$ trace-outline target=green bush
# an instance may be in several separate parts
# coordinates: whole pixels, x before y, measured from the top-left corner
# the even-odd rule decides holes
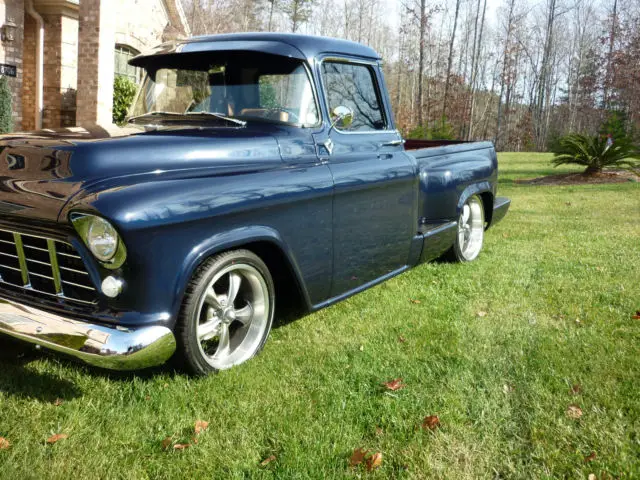
[[[0,134],[11,132],[13,128],[12,111],[12,95],[8,85],[7,77],[0,76]]]
[[[575,164],[585,166],[585,174],[592,174],[600,172],[606,167],[637,168],[638,163],[632,160],[640,159],[640,150],[626,138],[614,139],[611,145],[607,136],[601,135],[590,136],[581,134],[573,133],[559,139],[558,146],[554,151],[555,156],[552,161],[552,165]]]
[[[137,90],[137,84],[127,77],[121,76],[116,76],[114,83],[113,106],[113,121],[115,124],[122,125],[125,121],[130,107],[135,97]]]
[[[427,125],[419,126],[409,132],[406,137],[410,139],[437,140],[455,140],[456,136],[454,131],[454,127],[450,124],[446,118],[443,118],[438,121],[432,126]]]

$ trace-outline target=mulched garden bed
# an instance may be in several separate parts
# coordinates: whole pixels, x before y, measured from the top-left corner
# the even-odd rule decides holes
[[[640,182],[640,176],[629,171],[621,170],[606,170],[602,172],[594,174],[574,173],[552,175],[548,176],[531,179],[517,179],[514,183],[532,185],[565,185],[588,184],[598,184],[621,183],[630,181],[635,182]]]

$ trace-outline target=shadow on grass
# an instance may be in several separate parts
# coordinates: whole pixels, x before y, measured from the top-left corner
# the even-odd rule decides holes
[[[78,397],[82,393],[73,382],[50,373],[40,372],[30,368],[26,368],[29,363],[44,356],[30,345],[26,345],[10,339],[1,338],[0,343],[0,391],[6,394],[20,398],[34,399],[54,403],[57,399],[68,400]]]

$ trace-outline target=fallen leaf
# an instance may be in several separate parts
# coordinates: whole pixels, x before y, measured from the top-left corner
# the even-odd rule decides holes
[[[587,463],[593,461],[596,457],[596,453],[597,452],[593,451],[587,456],[586,455],[584,459],[585,463]]]
[[[477,314],[478,317],[485,317],[487,314],[487,312],[485,311],[478,311]]]
[[[514,385],[506,384],[504,385],[503,386],[503,392],[506,394],[512,393],[515,389]]]
[[[502,237],[506,239],[507,238],[509,238],[509,234],[508,233],[504,233],[503,232]]]
[[[566,413],[568,417],[575,419],[579,419],[583,414],[581,408],[576,405],[569,405]]]
[[[379,452],[377,452],[367,458],[366,461],[366,467],[368,471],[372,471],[380,467],[382,463],[382,454]]]
[[[172,443],[172,437],[168,436],[162,441],[162,448],[165,450],[169,448],[169,447]]]
[[[383,429],[380,427],[376,427],[375,432],[376,435],[379,436],[383,435],[384,433]]]
[[[438,416],[436,415],[431,415],[425,417],[422,424],[422,428],[425,429],[434,430],[440,426],[440,421]]]
[[[594,474],[592,473],[588,475],[588,480],[597,480],[597,476]]]
[[[417,299],[410,299],[410,302],[413,304],[421,304],[421,301]]]
[[[201,433],[208,428],[209,422],[201,420],[197,420],[195,423],[195,427],[194,428],[196,435]]]
[[[191,444],[176,444],[172,447],[176,450],[183,450],[191,446],[189,445]]]
[[[406,343],[407,340],[406,339],[404,336],[399,336],[398,339],[399,342],[402,343]]]
[[[350,466],[356,466],[360,464],[364,461],[365,457],[369,451],[361,448],[358,448],[353,451],[352,457],[351,455],[349,462]]]
[[[637,310],[635,314],[632,317],[633,319],[640,320],[640,310]]]
[[[54,444],[61,440],[67,439],[69,435],[65,434],[56,434],[54,435],[53,435],[46,440],[46,442],[50,444]]]
[[[399,379],[392,380],[383,384],[387,389],[392,391],[396,391],[405,387],[405,386],[402,382],[402,378],[397,378]]]
[[[364,351],[364,347],[362,344],[359,348],[360,351]]]
[[[145,397],[145,401],[149,401],[151,400],[151,396],[150,395],[146,395]]]
[[[2,437],[0,437],[0,450],[4,450],[9,448],[11,444],[10,443],[6,438]]]
[[[271,455],[265,459],[259,464],[262,466],[266,466],[270,463],[276,460],[276,456],[275,455]]]
[[[570,206],[573,204],[570,202],[566,202],[565,204],[566,206]]]
[[[60,398],[56,398],[56,399],[53,403],[54,406],[60,406],[64,403],[62,399]]]
[[[571,387],[570,392],[571,394],[577,395],[582,393],[582,388],[580,384],[575,384]]]

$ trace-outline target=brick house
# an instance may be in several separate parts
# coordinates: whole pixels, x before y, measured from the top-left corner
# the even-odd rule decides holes
[[[114,75],[124,75],[139,83],[141,73],[127,64],[128,59],[159,43],[179,37],[188,36],[190,32],[180,0],[0,0],[0,74],[7,76],[12,94],[14,131],[111,123]]]

